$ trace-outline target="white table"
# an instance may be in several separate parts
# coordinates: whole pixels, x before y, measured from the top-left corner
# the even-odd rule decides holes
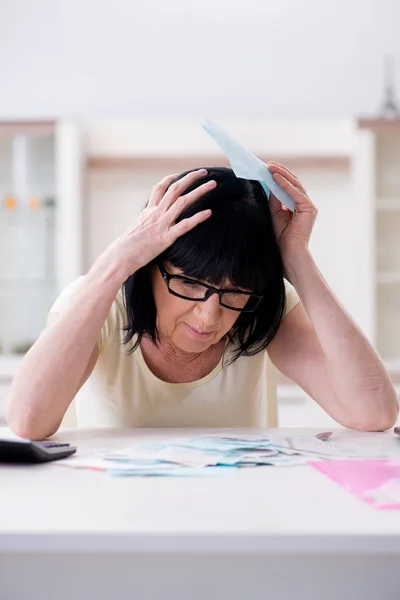
[[[377,511],[365,505],[310,467],[275,468],[269,467],[237,470],[233,476],[217,478],[112,478],[105,473],[71,469],[53,463],[36,466],[0,466],[0,599],[5,600],[37,600],[163,598],[174,600],[217,599],[237,600],[254,596],[273,599],[304,598],[382,600],[400,597],[400,511]],[[131,430],[71,430],[58,433],[54,439],[70,441],[82,453],[109,448],[120,448],[130,443],[217,432],[196,430],[135,429]],[[400,440],[391,433],[368,434],[337,429],[332,439],[343,446],[352,443],[380,445],[400,451]],[[316,433],[312,430],[285,430],[289,432]]]

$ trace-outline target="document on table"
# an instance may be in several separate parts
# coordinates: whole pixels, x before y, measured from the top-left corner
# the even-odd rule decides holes
[[[323,440],[330,434],[324,433],[322,439],[314,436],[284,436],[279,434],[257,435],[214,435],[189,438],[179,438],[152,444],[134,444],[116,451],[80,457],[79,452],[73,457],[60,461],[59,465],[105,471],[114,476],[208,476],[232,474],[237,469],[264,466],[286,467],[304,465],[311,461],[354,458],[376,458],[378,450],[358,448],[344,448]]]

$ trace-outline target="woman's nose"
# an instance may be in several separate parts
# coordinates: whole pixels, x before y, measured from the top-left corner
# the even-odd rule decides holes
[[[219,298],[217,294],[213,294],[205,301],[196,303],[195,311],[197,312],[196,316],[200,319],[206,324],[210,325],[218,321],[222,307],[219,303]]]

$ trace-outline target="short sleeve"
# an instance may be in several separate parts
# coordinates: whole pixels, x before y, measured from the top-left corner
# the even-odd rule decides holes
[[[75,297],[84,284],[85,280],[85,276],[81,276],[71,282],[61,293],[55,301],[50,309],[49,313],[62,313],[68,308]]]
[[[286,299],[286,304],[284,313],[283,318],[301,301],[294,287],[288,280],[284,279]]]
[[[123,328],[125,323],[125,312],[122,294],[122,290],[119,290],[118,294],[112,305],[102,328],[100,338],[98,344],[100,354],[115,334]],[[70,307],[79,291],[85,283],[85,276],[81,276],[69,284],[60,294],[52,306],[49,312],[61,314]]]

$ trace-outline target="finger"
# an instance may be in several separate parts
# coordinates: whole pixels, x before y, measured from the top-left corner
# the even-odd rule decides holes
[[[284,176],[279,173],[275,173],[274,178],[278,184],[282,189],[288,193],[295,203],[295,208],[296,212],[304,212],[312,213],[316,216],[317,212],[316,208],[305,193],[292,183]]]
[[[298,181],[299,181],[298,177],[285,165],[284,164],[273,161],[269,161],[267,165],[270,171],[276,171],[284,173]]]
[[[278,163],[271,163],[271,170],[272,174],[279,173],[287,178],[288,180],[305,194],[307,193],[297,176],[292,173],[287,167]]]
[[[306,192],[303,186],[297,176],[292,173],[287,167],[279,163],[276,163],[272,161],[268,163],[268,168],[270,172],[274,175],[275,173],[279,173],[285,176],[291,183],[297,187],[306,194]]]
[[[210,209],[197,213],[190,218],[184,219],[175,225],[170,229],[173,239],[172,243],[179,237],[191,230],[198,225],[206,220],[211,216],[212,212]]]
[[[207,169],[201,169],[197,171],[193,171],[189,173],[181,179],[172,184],[167,191],[161,201],[159,205],[162,208],[166,211],[184,192],[186,189],[196,181],[207,174]]]
[[[293,211],[287,207],[271,193],[270,194],[269,207],[270,205],[270,211],[272,215],[273,216],[279,213],[283,213],[285,215],[292,215]]]
[[[171,224],[176,221],[179,216],[186,208],[192,204],[201,197],[216,187],[217,185],[216,181],[212,180],[200,186],[191,192],[180,197],[172,205],[168,210],[166,214],[169,223]]]
[[[179,174],[172,174],[174,175],[169,175],[165,177],[151,189],[150,197],[148,202],[148,206],[157,206],[165,194],[170,185],[175,181]]]
[[[269,206],[272,217],[283,210],[283,205],[276,197],[271,191],[269,199]]]
[[[285,207],[271,192],[269,203],[273,226],[276,235],[279,240],[282,233],[290,223],[292,219],[292,215],[290,211],[285,211]]]

